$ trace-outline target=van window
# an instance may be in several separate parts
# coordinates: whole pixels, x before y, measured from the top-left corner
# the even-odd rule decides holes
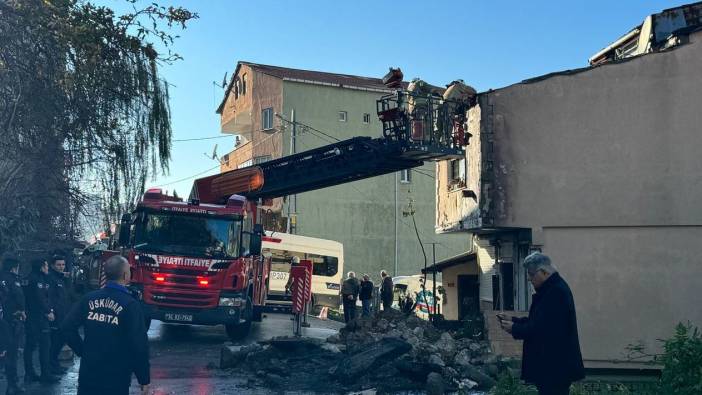
[[[313,275],[324,276],[330,277],[336,275],[338,271],[338,258],[330,256],[323,256],[312,254],[308,254],[307,258],[313,262]]]

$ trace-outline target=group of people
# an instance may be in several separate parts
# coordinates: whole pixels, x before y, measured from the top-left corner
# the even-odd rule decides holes
[[[7,394],[16,394],[26,392],[18,379],[17,358],[22,339],[24,339],[24,383],[37,382],[49,384],[57,382],[66,371],[59,363],[59,354],[66,343],[81,359],[78,394],[128,394],[131,381],[131,374],[135,374],[144,394],[150,382],[147,332],[142,308],[127,288],[131,275],[129,262],[121,256],[113,256],[105,262],[103,269],[107,283],[104,288],[87,294],[77,302],[72,304],[65,268],[65,258],[57,255],[47,260],[39,259],[31,261],[32,271],[25,279],[20,278],[20,260],[10,255],[2,259],[2,271],[0,275],[0,359],[4,359],[5,373],[7,380]],[[39,349],[40,374],[35,371],[34,354]],[[82,338],[79,332],[81,326],[84,332]]]
[[[8,383],[7,394],[24,392],[18,381],[17,368],[18,351],[23,341],[24,355],[24,383],[38,382],[51,383],[59,381],[59,376],[67,372],[60,366],[58,357],[65,343],[61,334],[59,325],[65,317],[70,306],[68,279],[64,273],[66,263],[64,257],[56,255],[47,260],[36,259],[31,262],[32,272],[24,279],[19,277],[20,261],[14,257],[3,258],[0,276],[0,331],[2,339],[0,343],[0,356],[4,357],[6,375]],[[34,364],[34,355],[38,348],[40,373],[36,371]]]
[[[341,286],[341,294],[344,313],[344,317],[346,324],[356,318],[356,309],[357,301],[360,300],[362,305],[362,316],[366,317],[370,316],[373,308],[374,290],[375,286],[368,274],[364,274],[360,282],[356,277],[355,272],[351,271],[347,275]],[[381,278],[381,283],[379,291],[381,303],[382,301],[383,310],[390,310],[393,300],[393,284],[392,279],[385,270],[381,270],[380,274]]]

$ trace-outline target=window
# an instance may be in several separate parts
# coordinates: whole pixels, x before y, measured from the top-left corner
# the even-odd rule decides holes
[[[363,116],[363,123],[368,124],[370,123],[370,114],[368,113],[364,113]]]
[[[262,112],[262,129],[264,130],[268,130],[273,128],[273,109],[271,108],[265,108]]]
[[[242,79],[241,89],[241,93],[242,95],[246,95],[247,89],[247,74],[243,74]]]
[[[403,183],[410,183],[411,181],[411,169],[404,169],[406,170],[401,170],[400,175],[400,182]]]
[[[264,155],[262,156],[254,157],[253,162],[253,164],[258,164],[266,162],[271,160],[273,156],[269,155]]]
[[[250,166],[253,164],[253,160],[252,159],[248,159],[250,160],[245,161],[238,165],[238,168],[242,168]]]
[[[239,81],[240,80],[236,79],[234,85],[234,91],[235,99],[238,99],[239,97]]]
[[[225,154],[222,158],[221,163],[222,164],[226,166],[229,166],[229,154]]]
[[[323,256],[312,254],[307,254],[307,259],[311,260],[313,264],[313,275],[324,276],[330,277],[336,275],[338,271],[338,258],[331,256]]]
[[[465,160],[462,159],[460,160],[457,159],[449,161],[448,182],[450,186],[458,187],[465,186],[466,182],[465,177]]]
[[[345,111],[339,111],[339,121],[342,122],[347,122],[347,112]]]

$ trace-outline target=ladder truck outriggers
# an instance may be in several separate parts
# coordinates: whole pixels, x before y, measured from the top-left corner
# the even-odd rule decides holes
[[[383,124],[383,138],[356,137],[252,166],[197,179],[187,201],[164,194],[159,188],[149,189],[132,213],[123,215],[119,237],[122,253],[129,261],[132,268],[132,287],[142,302],[148,318],[171,323],[202,325],[225,325],[227,333],[232,339],[239,339],[247,335],[253,322],[261,319],[269,284],[270,260],[261,255],[261,244],[264,233],[258,211],[264,201],[283,196],[305,192],[420,166],[426,161],[463,158],[468,136],[464,128],[466,111],[475,95],[454,101],[433,92],[399,90],[377,100],[378,115]]]

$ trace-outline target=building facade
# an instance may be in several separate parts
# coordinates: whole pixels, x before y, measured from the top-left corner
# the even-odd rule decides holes
[[[461,235],[435,235],[433,224],[436,192],[435,163],[429,163],[420,168],[381,176],[274,200],[266,214],[263,225],[268,228],[343,242],[345,254],[345,269],[369,274],[378,282],[380,268],[397,275],[417,274],[425,263],[410,213],[414,211],[414,218],[426,253],[428,264],[432,264],[432,247],[429,243],[436,242],[436,260],[463,252],[469,246]],[[376,99],[393,91],[383,86],[381,79],[294,69],[243,62],[239,62],[219,109],[222,132],[239,135],[240,139],[232,151],[223,157],[221,171],[228,171],[357,136],[381,137],[382,125],[376,115]]]
[[[478,104],[469,110],[469,130],[472,136],[465,159],[437,165],[436,229],[438,233],[464,234],[476,256],[460,274],[478,273],[480,305],[484,311],[505,310],[528,311],[531,292],[521,262],[530,251],[539,250],[549,255],[574,291],[583,356],[588,367],[640,367],[626,358],[628,345],[642,344],[651,352],[661,351],[659,339],[669,337],[678,321],[702,325],[702,311],[696,306],[702,283],[702,211],[702,161],[698,150],[702,145],[702,31],[690,32],[678,46],[601,66],[548,75],[478,95]],[[447,288],[456,281],[443,274]],[[492,313],[486,315],[489,325],[495,326]]]

